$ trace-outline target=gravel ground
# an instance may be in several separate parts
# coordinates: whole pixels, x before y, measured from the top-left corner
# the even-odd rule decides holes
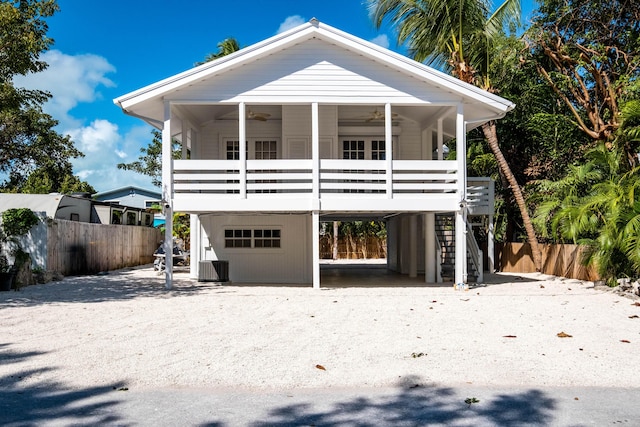
[[[383,387],[400,384],[498,386],[640,387],[640,376],[634,363],[640,351],[640,303],[612,292],[594,288],[593,283],[539,275],[489,275],[486,285],[459,292],[447,287],[351,287],[314,290],[308,287],[223,286],[189,280],[185,273],[177,273],[174,290],[164,290],[164,279],[147,266],[95,276],[70,277],[58,282],[27,287],[18,292],[0,292],[0,384],[16,389],[42,387],[86,388],[103,386],[148,389],[175,387],[260,390],[294,388]]]

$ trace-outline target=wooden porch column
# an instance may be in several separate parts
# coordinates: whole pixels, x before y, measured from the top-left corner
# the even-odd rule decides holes
[[[247,194],[247,152],[246,129],[246,106],[244,102],[239,102],[239,151],[240,169],[239,173],[240,189],[240,197],[246,200]]]
[[[171,119],[171,105],[169,101],[165,101],[164,106],[164,120],[162,132],[162,200],[165,218],[165,234],[164,238],[165,260],[165,288],[169,291],[172,287],[172,270],[173,262],[172,258],[173,248],[173,237],[172,233],[173,225],[172,217],[173,213],[172,207],[173,185],[173,167],[172,144]]]
[[[385,148],[386,170],[386,192],[388,200],[393,198],[393,145],[392,122],[391,104],[386,102],[385,107]]]
[[[456,288],[464,288],[466,281],[466,267],[467,263],[466,254],[466,164],[466,131],[465,126],[463,104],[459,103],[457,107],[456,122],[456,156],[458,172],[457,190],[459,205],[455,215],[455,282]]]

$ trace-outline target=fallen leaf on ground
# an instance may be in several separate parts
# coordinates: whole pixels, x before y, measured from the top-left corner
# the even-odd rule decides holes
[[[421,352],[419,353],[415,353],[415,352],[411,354],[413,358],[417,358],[419,357],[426,356],[426,354]]]
[[[471,398],[469,398],[465,399],[465,403],[469,405],[469,407],[473,404],[481,402],[476,398],[474,397]]]
[[[503,338],[517,338],[517,336],[513,335],[507,335],[503,336]]]
[[[545,286],[544,285],[540,285],[540,288],[545,288]]]
[[[326,368],[323,366],[319,364],[315,365],[316,368],[320,370],[326,371]]]
[[[564,332],[561,332],[557,334],[558,337],[563,338],[569,338],[573,336]]]
[[[625,339],[621,340],[620,341],[620,342],[625,343],[630,343],[630,341]]]
[[[640,306],[640,302],[636,302],[630,305],[636,306]]]
[[[632,315],[630,316],[628,317],[633,319],[634,318],[639,318],[639,316],[637,315]]]

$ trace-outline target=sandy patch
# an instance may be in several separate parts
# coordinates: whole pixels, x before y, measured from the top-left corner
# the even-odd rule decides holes
[[[443,288],[402,287],[342,288],[317,290],[299,287],[221,286],[188,280],[184,274],[178,274],[174,291],[164,291],[164,280],[149,268],[118,271],[104,276],[72,277],[56,283],[28,287],[19,292],[0,292],[0,383],[28,387],[41,383],[68,387],[121,386],[143,388],[170,387],[242,387],[252,389],[332,387],[393,386],[400,382],[443,385],[470,384],[486,386],[597,386],[640,387],[635,361],[640,353],[640,317],[640,308],[634,301],[593,287],[593,283],[538,275],[490,275],[491,284],[464,292]],[[558,338],[560,331],[572,337]]]

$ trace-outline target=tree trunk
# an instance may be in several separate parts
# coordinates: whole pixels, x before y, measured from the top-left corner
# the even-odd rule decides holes
[[[489,146],[493,153],[497,161],[499,167],[502,173],[508,182],[520,211],[530,246],[531,246],[535,268],[538,272],[542,271],[542,260],[537,238],[531,221],[521,188],[504,157],[498,144],[498,140],[495,121],[491,121],[482,125],[482,129]]]

